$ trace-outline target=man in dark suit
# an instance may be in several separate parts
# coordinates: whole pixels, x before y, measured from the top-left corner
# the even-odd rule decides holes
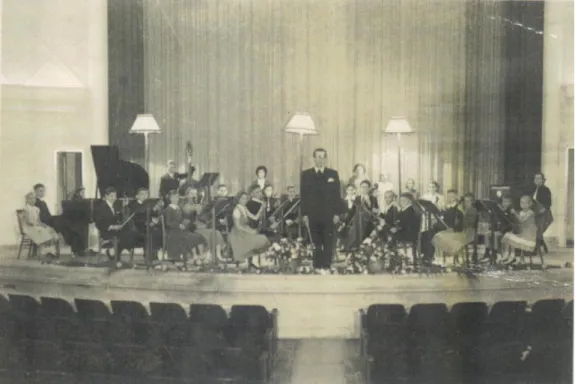
[[[177,167],[176,163],[171,159],[168,163],[168,170],[166,174],[161,177],[159,190],[159,194],[160,198],[164,199],[165,205],[169,205],[169,201],[166,201],[166,197],[169,192],[173,190],[179,190],[180,186],[180,181],[188,177],[187,173],[182,174],[177,172]]]
[[[301,177],[301,212],[303,221],[309,228],[315,248],[314,252],[313,263],[316,273],[323,274],[329,274],[334,247],[334,225],[339,222],[339,215],[341,211],[340,186],[338,171],[326,167],[327,153],[325,149],[314,149],[313,155],[315,166],[302,172]]]
[[[116,203],[117,197],[117,192],[115,188],[110,187],[105,190],[103,199],[94,207],[94,222],[100,233],[102,240],[109,240],[118,239],[117,250],[115,257],[119,262],[121,252],[125,249],[133,249],[135,242],[135,234],[129,225],[122,226],[122,218],[121,207],[117,207]],[[109,259],[112,256],[107,252]]]
[[[553,221],[553,217],[550,210],[552,203],[552,194],[549,188],[544,185],[546,179],[543,173],[539,172],[534,175],[533,184],[528,191],[528,195],[540,204],[540,210],[536,212],[538,225],[541,237],[546,230]],[[547,254],[548,252],[548,247],[543,238],[539,238],[539,244]]]
[[[40,210],[40,221],[45,224],[53,228],[57,232],[61,234],[68,245],[70,245],[72,253],[76,255],[81,255],[83,254],[87,244],[87,234],[85,234],[82,225],[76,225],[70,220],[60,215],[52,215],[48,206],[44,200],[45,192],[45,186],[39,183],[33,186],[36,198],[35,206]]]

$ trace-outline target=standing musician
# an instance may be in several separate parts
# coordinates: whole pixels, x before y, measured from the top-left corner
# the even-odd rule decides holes
[[[316,273],[324,275],[329,274],[334,250],[334,226],[338,224],[341,207],[341,190],[338,172],[334,169],[326,168],[327,150],[319,148],[314,150],[313,156],[315,164],[313,168],[305,170],[301,173],[301,212],[303,222],[309,229],[315,249],[314,250],[313,265]]]
[[[143,246],[145,253],[147,250],[146,244],[148,228],[151,242],[151,250],[154,254],[158,249],[162,247],[162,230],[161,230],[159,217],[161,213],[161,207],[159,204],[148,213],[148,212],[145,202],[149,197],[149,191],[145,188],[139,188],[136,192],[135,200],[131,201],[128,206],[128,210],[130,215],[134,214],[132,219],[135,236],[134,241],[136,246]]]
[[[255,172],[256,176],[256,180],[251,184],[254,185],[258,185],[262,191],[264,190],[266,186],[270,184],[267,179],[268,171],[266,167],[262,165],[261,165],[257,167]]]
[[[546,180],[544,174],[539,172],[534,175],[533,184],[530,188],[527,194],[532,197],[532,200],[539,204],[534,204],[532,208],[536,210],[535,215],[536,213],[538,228],[538,245],[543,249],[545,253],[548,253],[548,247],[543,238],[544,233],[553,221],[553,216],[550,211],[552,203],[552,194],[549,188],[543,184]]]
[[[112,187],[108,187],[104,192],[104,197],[94,208],[94,218],[95,224],[100,233],[100,237],[104,240],[109,240],[118,239],[116,260],[119,260],[121,253],[124,249],[133,249],[135,242],[135,233],[129,229],[127,225],[122,226],[122,210],[117,208],[115,204],[117,200],[117,193],[116,189]],[[108,249],[105,254],[111,259],[112,257]]]
[[[300,200],[297,196],[297,192],[295,186],[287,186],[287,201],[284,208],[282,213],[284,222],[284,231],[283,235],[288,238],[293,239],[298,238],[299,212],[298,207],[295,205],[298,205]]]
[[[164,202],[167,207],[170,204],[167,198],[168,193],[173,190],[177,191],[179,188],[181,183],[188,177],[188,173],[177,173],[177,163],[173,160],[169,160],[167,164],[167,173],[161,177],[160,182],[159,193],[159,197],[164,198]]]

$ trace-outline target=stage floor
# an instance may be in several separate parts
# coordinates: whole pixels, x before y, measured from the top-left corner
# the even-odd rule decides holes
[[[560,249],[551,251],[547,258],[548,265],[563,266],[546,270],[496,271],[473,274],[453,272],[427,276],[414,274],[400,275],[268,275],[225,273],[205,273],[174,271],[140,270],[87,267],[67,267],[56,265],[43,265],[37,260],[16,260],[13,253],[3,252],[0,256],[0,294],[18,293],[36,296],[54,296],[68,298],[90,298],[104,301],[117,300],[134,300],[146,303],[157,301],[177,302],[185,306],[194,303],[215,303],[227,308],[234,304],[258,304],[279,309],[279,330],[281,338],[358,338],[358,310],[375,303],[400,303],[408,307],[417,303],[445,303],[450,306],[457,302],[470,301],[483,301],[489,304],[504,300],[526,300],[531,303],[541,299],[558,297],[573,300],[573,269],[563,267],[565,263],[573,261],[573,249]]]

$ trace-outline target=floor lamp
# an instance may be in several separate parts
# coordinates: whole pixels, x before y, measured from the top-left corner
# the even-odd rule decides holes
[[[311,135],[317,135],[318,133],[312,118],[310,114],[306,113],[295,113],[291,118],[287,124],[285,128],[285,132],[291,134],[295,134],[299,135],[300,159],[299,170],[301,175],[303,168],[303,144],[304,136]],[[301,226],[301,199],[300,204],[298,208],[300,220],[298,230],[298,235],[301,239],[302,235]],[[300,197],[301,195],[301,188],[300,190]]]
[[[410,134],[414,133],[409,123],[405,117],[392,117],[387,124],[386,128],[384,130],[384,134],[389,135],[396,135],[398,142],[398,191],[400,195],[402,188],[401,169],[401,162],[402,158],[401,153],[401,134]]]
[[[138,114],[129,132],[131,134],[143,134],[145,141],[145,152],[144,167],[146,171],[148,171],[149,165],[149,142],[148,135],[150,134],[161,133],[161,130],[152,114]]]

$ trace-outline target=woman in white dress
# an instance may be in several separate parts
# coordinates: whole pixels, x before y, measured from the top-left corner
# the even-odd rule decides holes
[[[249,219],[254,220],[258,220],[262,210],[256,215],[251,214],[245,206],[249,200],[249,195],[242,191],[237,198],[237,203],[233,211],[233,225],[230,234],[230,242],[233,253],[234,260],[241,263],[248,262],[253,266],[251,259],[256,253],[264,251],[268,248],[270,244],[266,236],[249,226]]]
[[[32,240],[38,247],[38,252],[40,256],[49,247],[53,245],[55,249],[56,257],[59,253],[59,236],[55,230],[40,221],[40,213],[39,208],[35,206],[36,198],[35,193],[31,192],[26,195],[25,199],[26,203],[23,210],[22,221],[22,227],[24,234]],[[49,256],[55,256],[51,251],[45,254]]]

